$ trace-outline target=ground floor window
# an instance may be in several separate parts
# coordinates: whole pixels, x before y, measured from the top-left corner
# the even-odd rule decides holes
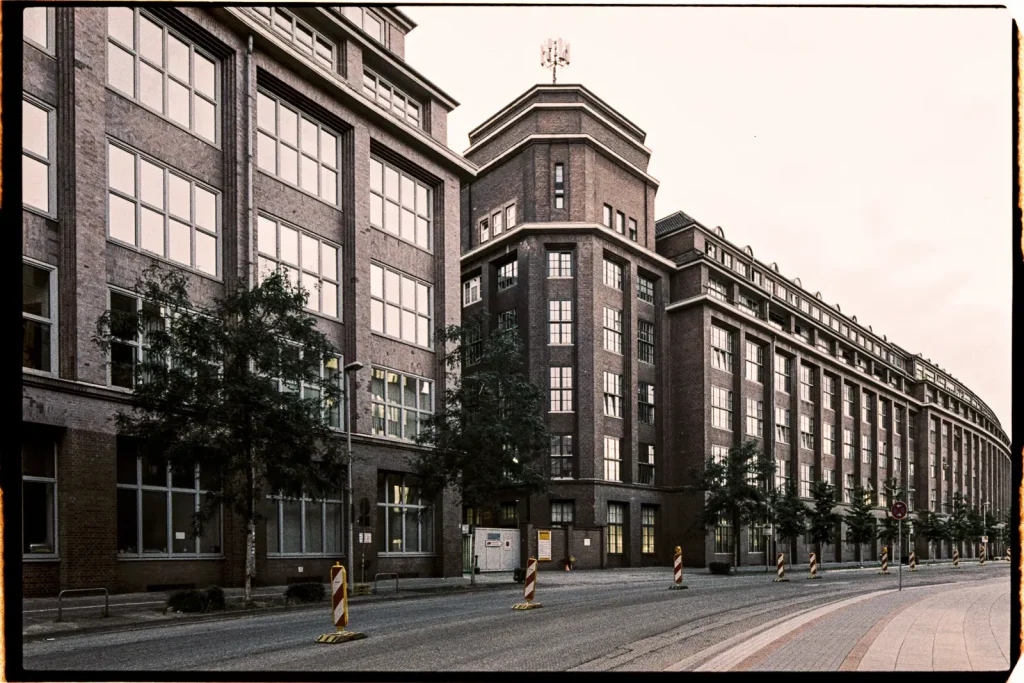
[[[715,531],[715,553],[731,553],[733,550],[733,529],[728,519],[724,516],[720,516]]]
[[[411,478],[406,475],[394,473],[378,473],[378,508],[377,523],[378,551],[388,553],[434,553],[434,509],[430,502],[421,496],[421,490],[411,483]]]
[[[568,500],[569,501],[551,501],[551,525],[573,524],[574,520],[574,501]]]
[[[338,555],[343,554],[344,507],[340,495],[323,501],[315,501],[306,497],[299,499],[278,497],[270,497],[270,509],[267,515],[267,555],[292,554],[319,554]]]
[[[748,537],[748,552],[755,553],[764,551],[765,531],[764,525],[755,523],[749,526]]]
[[[57,552],[56,508],[57,500],[56,455],[56,443],[52,440],[41,438],[25,438],[22,442],[22,515],[23,553],[27,556],[55,556]]]
[[[655,536],[656,516],[657,508],[654,506],[641,506],[642,553],[647,554],[653,554],[656,552],[655,547]]]
[[[608,503],[607,544],[608,554],[623,554],[623,532],[625,520],[625,505],[620,503]]]
[[[131,440],[119,437],[117,447],[117,531],[118,555],[151,557],[191,555],[222,555],[220,509],[205,525],[202,537],[194,537],[192,523],[195,514],[215,485],[211,476],[200,471],[198,466],[187,472],[172,471],[164,460],[142,454]]]

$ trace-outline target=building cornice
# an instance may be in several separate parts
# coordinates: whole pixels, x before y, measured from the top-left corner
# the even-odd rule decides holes
[[[477,172],[480,176],[491,168],[499,166],[508,158],[530,145],[539,142],[556,142],[560,141],[583,142],[593,146],[622,167],[655,188],[660,187],[660,182],[635,165],[588,134],[530,134],[494,158],[478,167]]]
[[[627,143],[649,156],[653,154],[651,150],[621,129],[618,125],[609,120],[596,110],[584,102],[570,102],[562,103],[534,102],[490,132],[463,151],[463,155],[468,155],[485,145],[491,140],[518,121],[522,119],[535,110],[580,110],[588,112],[596,119],[605,125]]]
[[[539,91],[552,92],[579,92],[591,99],[600,107],[606,110],[609,115],[617,120],[620,126],[634,134],[642,140],[646,138],[646,133],[588,89],[580,84],[565,84],[561,85],[547,84],[537,84],[528,89],[525,93],[501,109],[469,132],[468,137],[472,137],[514,109]]]
[[[339,75],[330,74],[287,42],[278,37],[266,27],[247,15],[241,8],[225,7],[224,11],[242,24],[265,44],[275,49],[288,59],[298,62],[316,79],[314,84],[323,87],[336,96],[345,104],[352,107],[362,114],[385,123],[385,128],[398,132],[418,146],[418,150],[456,171],[463,180],[471,180],[476,177],[477,166],[433,138],[426,132],[394,117],[387,113]]]
[[[669,269],[674,268],[674,263],[637,243],[632,241],[599,223],[555,222],[545,222],[541,223],[526,223],[518,225],[501,235],[464,253],[460,259],[463,265],[491,251],[498,251],[509,242],[517,239],[519,233],[536,234],[566,233],[595,234],[608,238],[621,247]]]

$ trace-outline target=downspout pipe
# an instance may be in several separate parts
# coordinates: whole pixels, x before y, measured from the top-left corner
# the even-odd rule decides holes
[[[246,178],[246,223],[248,240],[247,253],[247,282],[250,289],[255,286],[256,274],[254,223],[253,214],[254,210],[253,189],[253,114],[254,105],[253,86],[253,52],[254,46],[252,33],[248,34],[245,68],[246,102],[246,154],[245,158]]]

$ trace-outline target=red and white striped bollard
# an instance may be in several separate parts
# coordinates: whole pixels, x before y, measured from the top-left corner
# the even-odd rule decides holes
[[[529,557],[528,561],[524,586],[524,595],[525,603],[522,603],[513,605],[513,609],[520,610],[526,610],[538,608],[543,606],[542,604],[533,602],[535,593],[537,566],[537,560]]]
[[[365,634],[346,630],[349,620],[348,614],[347,577],[346,569],[337,562],[331,567],[332,613],[333,620],[337,632],[320,635],[315,642],[332,644],[367,638]]]
[[[687,589],[688,587],[682,583],[682,555],[680,546],[676,546],[674,550],[674,581],[670,588],[671,589]]]

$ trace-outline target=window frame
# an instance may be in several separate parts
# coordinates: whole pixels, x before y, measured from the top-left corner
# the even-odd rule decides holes
[[[710,327],[711,364],[712,368],[732,374],[734,357],[733,348],[733,332],[716,324],[712,323]]]
[[[641,553],[649,555],[656,554],[656,536],[657,518],[658,506],[641,504]]]
[[[638,274],[637,285],[637,297],[639,300],[653,305],[655,300],[655,283],[654,279],[648,278],[642,275]]]
[[[271,29],[272,35],[284,36],[291,48],[302,55],[318,67],[336,75],[339,64],[339,48],[338,44],[300,18],[290,9],[284,10],[277,6],[250,6],[250,10],[259,20]],[[305,44],[296,39],[296,34],[299,27],[310,33],[311,42],[309,53],[304,49]],[[324,64],[318,57],[318,42],[322,42],[330,48],[330,55],[329,64]],[[279,14],[290,19],[290,30],[286,32],[280,28],[275,17]],[[263,14],[262,9],[268,10],[270,14]]]
[[[572,250],[550,250],[547,252],[548,258],[548,279],[574,279],[573,254]],[[556,275],[552,275],[553,269],[554,265],[554,272],[559,273]],[[563,274],[567,268],[569,275]],[[565,256],[567,258],[567,265]]]
[[[420,130],[425,130],[423,113],[424,107],[421,101],[411,96],[406,92],[364,65],[363,70],[362,93],[392,116]],[[409,117],[409,107],[410,103],[415,106],[417,113],[414,117]],[[386,98],[381,97],[382,86],[390,90],[391,94]],[[395,105],[396,95],[400,97],[404,103],[399,110]],[[373,89],[367,85],[367,81],[373,81]]]
[[[47,133],[47,155],[45,159],[36,152],[26,149],[24,137],[25,126],[22,120],[22,165],[24,166],[26,156],[30,159],[45,166],[47,174],[47,200],[48,206],[46,210],[25,202],[24,187],[22,191],[21,204],[22,210],[26,210],[54,220],[57,216],[56,168],[56,125],[57,111],[55,107],[28,93],[22,91],[22,101],[46,113],[47,121],[46,125]],[[52,11],[51,7],[46,11]]]
[[[618,291],[624,291],[624,269],[622,265],[605,257],[603,259],[603,284],[606,286]],[[608,280],[612,280],[611,284]]]
[[[655,425],[655,384],[641,381],[638,384],[638,422],[642,424]]]
[[[476,303],[482,301],[481,283],[482,279],[480,275],[477,275],[462,281],[463,307],[467,307]]]
[[[637,324],[638,358],[638,362],[655,365],[656,336],[654,322],[642,319],[638,319]]]
[[[378,476],[384,476],[385,502],[377,500],[378,516],[378,536],[377,553],[378,557],[436,556],[437,552],[437,506],[432,502],[424,504],[422,495],[412,481],[412,476],[406,473],[379,471]],[[386,549],[390,536],[390,527],[389,508],[397,508],[401,511],[402,521],[402,551],[380,550],[382,543]],[[405,550],[406,530],[406,523],[410,510],[420,510],[416,518],[418,550],[410,551]],[[391,476],[399,476],[399,487],[407,500],[410,490],[417,489],[417,503],[403,502],[391,502],[386,499],[393,488],[389,481]],[[421,516],[424,510],[429,510],[431,515],[430,530],[432,537],[430,541],[431,550],[423,551],[424,531]],[[384,534],[379,532],[380,523],[383,519]]]
[[[603,385],[604,409],[603,416],[612,418],[623,419],[623,395],[624,391],[623,384],[623,375],[605,370],[603,373]]]
[[[549,463],[552,479],[574,479],[573,433],[561,433],[555,434],[550,435],[550,444]],[[563,474],[568,470],[568,475]]]
[[[319,304],[316,309],[305,307],[304,310],[314,315],[340,321],[344,321],[344,306],[342,286],[343,276],[343,249],[341,245],[328,240],[315,233],[261,211],[257,215],[256,229],[257,281],[261,283],[264,277],[260,261],[269,261],[276,264],[276,271],[284,273],[288,281],[292,282],[286,271],[295,270],[298,280],[292,284],[304,287],[312,300],[315,296]],[[304,236],[317,242],[317,270],[315,274],[318,285],[311,291],[302,284],[303,277],[312,273],[306,268],[302,258],[304,250],[302,246]],[[293,265],[287,264],[282,255],[282,229],[288,229],[297,232],[297,263]],[[273,223],[275,232],[274,239],[276,254],[270,259],[259,247],[259,233],[262,221]],[[322,311],[323,305],[323,282],[335,285],[336,291],[336,315]],[[334,249],[336,256],[336,275],[333,279],[324,276],[324,245]]]
[[[615,502],[608,502],[607,515],[606,538],[606,551],[608,555],[624,555],[625,542],[626,504]],[[614,509],[616,514],[611,514]]]
[[[554,209],[561,210],[565,208],[565,183],[564,162],[558,162],[554,164],[553,179],[554,201]]]
[[[51,561],[60,559],[59,489],[58,448],[57,440],[42,438],[38,440],[48,443],[52,448],[54,477],[48,477],[33,475],[25,475],[24,470],[24,446],[27,440],[23,440],[19,456],[23,459],[18,463],[21,470],[22,504],[22,513],[21,538],[20,542],[23,561]],[[24,482],[52,485],[52,526],[50,530],[53,540],[53,551],[48,553],[26,553],[24,547]]]
[[[548,299],[548,346],[574,346],[574,312],[572,299]]]
[[[22,321],[27,320],[50,326],[50,371],[45,371],[22,366],[22,371],[37,375],[54,377],[59,375],[59,346],[58,342],[59,328],[59,308],[58,267],[44,263],[23,255],[22,260],[22,267],[29,266],[48,273],[48,290],[50,317],[46,318],[33,314],[24,312],[24,292],[23,299]],[[23,346],[24,344],[24,331],[23,333]]]
[[[628,236],[631,241],[638,242],[638,224],[635,218],[629,217],[627,220],[627,224]]]
[[[549,412],[558,413],[574,413],[573,402],[573,365],[565,366],[549,366]],[[558,409],[553,409],[556,404]],[[556,402],[556,391],[558,397]]]
[[[407,436],[406,429],[409,423],[409,411],[415,413],[415,420],[418,434],[425,415],[433,415],[436,409],[436,383],[433,379],[389,368],[383,365],[371,364],[371,380],[367,386],[370,396],[371,410],[370,414],[371,436],[406,443],[415,443],[415,436],[411,437]],[[398,391],[402,399],[400,403],[392,402],[389,395],[389,374],[397,375],[398,379]],[[401,434],[396,436],[389,433],[389,409],[397,409]],[[411,379],[415,381],[416,406],[407,406],[405,402],[406,382]],[[381,398],[377,398],[374,393],[374,383],[378,378],[374,376],[379,372],[383,374],[383,386]],[[430,387],[430,408],[420,407],[424,384]],[[378,419],[383,421],[379,430],[374,421]],[[383,407],[378,417],[377,405]]]
[[[746,424],[745,435],[763,439],[764,419],[764,401],[747,396],[746,399]]]
[[[376,261],[371,261],[371,291],[370,295],[371,317],[371,333],[389,339],[408,345],[433,351],[434,309],[433,285]],[[404,312],[412,313],[416,326],[415,335],[418,341],[412,342],[402,337]],[[398,310],[399,332],[397,336],[388,333],[387,316],[388,306],[397,306]],[[403,278],[413,282],[416,300],[412,308],[407,307],[403,299]],[[398,277],[398,304],[391,302],[388,297],[387,282],[389,272]],[[373,308],[375,302],[379,302],[381,307],[381,331],[373,329]],[[373,294],[374,267],[381,271],[381,293],[379,297]],[[426,289],[426,315],[419,311],[419,297],[420,285]],[[419,343],[419,332],[420,320],[426,317],[426,329],[427,345]]]
[[[267,537],[266,556],[270,558],[334,557],[346,555],[347,511],[343,497],[315,500],[304,495],[299,498],[292,498],[274,494],[265,497],[277,510],[278,551],[271,551],[271,546]],[[284,547],[284,502],[298,502],[300,513],[299,519],[300,541],[301,550],[297,552],[285,552]],[[305,551],[307,533],[306,510],[308,504],[319,505],[321,510],[320,524],[321,552]],[[341,510],[340,547],[337,551],[327,550],[327,505],[337,505]],[[268,523],[267,528],[269,533],[270,526]]]
[[[612,308],[608,306],[603,306],[603,339],[602,346],[603,350],[619,355],[623,355],[623,310]]]
[[[427,253],[434,255],[434,234],[438,219],[434,208],[435,194],[435,187],[429,185],[413,175],[371,154],[370,159],[370,179],[369,192],[370,208],[369,225],[373,228],[390,235]],[[387,181],[388,169],[398,175],[398,198],[390,198],[387,193]],[[403,179],[412,183],[414,195],[413,206],[410,210],[403,202]],[[411,240],[402,233],[402,211],[411,213],[413,222]],[[389,227],[388,203],[396,207],[399,225],[393,230]],[[426,246],[419,242],[418,232],[421,220],[426,222]],[[374,224],[374,199],[380,199],[380,225]],[[380,188],[374,189],[374,172],[375,164],[380,165]],[[419,190],[425,191],[425,213],[420,212]]]
[[[575,524],[575,511],[574,500],[560,499],[550,500],[549,515],[550,522],[552,526],[559,526]],[[558,518],[556,521],[556,507],[558,511]],[[568,510],[568,515],[565,514]]]
[[[518,284],[518,259],[514,259],[497,266],[497,292],[505,291],[514,287]],[[512,273],[503,275],[502,270],[510,269]]]
[[[51,57],[55,56],[55,18],[53,6],[34,6],[25,8],[23,16],[23,24],[22,39]],[[33,38],[25,35],[24,25],[28,23],[24,19],[24,15],[31,11],[43,11],[45,24],[44,28],[46,44],[41,44]]]
[[[712,427],[718,429],[731,432],[733,428],[732,422],[733,414],[733,393],[731,389],[720,387],[713,385],[712,390],[711,403]],[[723,401],[726,405],[718,405]]]

